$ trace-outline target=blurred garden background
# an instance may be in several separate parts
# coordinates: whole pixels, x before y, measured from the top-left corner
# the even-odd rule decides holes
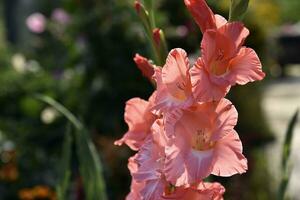
[[[114,146],[113,142],[121,137],[128,130],[123,118],[125,101],[136,96],[148,99],[153,90],[153,86],[140,72],[133,61],[134,54],[139,53],[144,56],[151,57],[150,50],[139,19],[133,7],[134,0],[2,0],[0,4],[0,191],[0,200],[56,200],[56,186],[60,180],[64,140],[68,127],[68,122],[57,110],[36,98],[36,94],[46,95],[58,101],[74,114],[86,127],[91,138],[97,149],[102,168],[108,199],[115,200],[124,199],[129,190],[130,176],[127,166],[127,158],[135,153],[128,148]],[[252,33],[245,43],[256,50],[263,63],[263,70],[268,74],[264,81],[241,87],[236,86],[228,98],[234,102],[239,112],[239,120],[237,128],[244,146],[244,150],[249,164],[248,173],[224,179],[215,177],[210,178],[219,181],[226,187],[225,199],[241,200],[267,200],[275,198],[280,174],[280,164],[282,143],[289,119],[300,104],[300,0],[250,0],[249,8],[243,21]],[[183,48],[193,57],[199,56],[199,45],[202,37],[200,31],[189,14],[182,0],[155,0],[157,10],[155,14],[158,27],[163,29],[170,49],[177,47]],[[295,131],[292,156],[293,168],[292,176],[288,191],[291,199],[300,199],[298,192],[300,188],[300,158],[298,153],[300,141],[299,124]],[[82,177],[78,171],[79,159],[76,154],[72,154],[70,169],[71,181],[67,191],[68,199],[80,200],[87,199],[83,188]],[[229,0],[206,0],[214,11],[224,16],[228,16]],[[71,150],[75,152],[77,147],[73,144]]]

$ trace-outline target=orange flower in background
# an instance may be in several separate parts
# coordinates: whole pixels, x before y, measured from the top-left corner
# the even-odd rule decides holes
[[[54,200],[58,199],[56,197],[55,191],[54,193],[48,186],[39,185],[32,188],[25,188],[20,190],[18,194],[20,200]]]
[[[4,166],[0,168],[0,180],[11,182],[16,181],[19,175],[19,173],[17,167],[15,163],[8,163],[10,164],[5,164]]]
[[[6,150],[2,152],[0,152],[1,162],[2,162],[2,166],[0,166],[0,180],[10,182],[16,181],[19,175],[19,174],[16,162],[16,152],[13,148],[12,150]]]

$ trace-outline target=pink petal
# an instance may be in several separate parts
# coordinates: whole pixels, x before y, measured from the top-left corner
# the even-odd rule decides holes
[[[145,182],[145,186],[141,191],[140,193],[142,197],[141,199],[146,200],[161,200],[163,195],[166,182],[162,179],[156,179],[154,180],[150,180]]]
[[[216,27],[219,28],[226,24],[227,22],[227,21],[223,16],[216,14],[214,15],[216,23]]]
[[[186,52],[182,49],[179,48],[171,50],[167,58],[166,63],[162,70],[162,80],[164,84],[165,84],[168,91],[173,97],[179,100],[184,100],[190,95],[191,89],[190,82],[190,78],[188,73],[189,67],[189,63],[188,58]]]
[[[225,189],[221,184],[217,182],[211,183],[205,182],[199,183],[198,190],[200,190],[202,195],[206,197],[202,199],[220,200],[223,200],[223,194],[225,193]]]
[[[217,176],[221,176],[228,177],[238,173],[240,174],[245,173],[248,167],[247,166],[247,160],[242,153],[242,144],[237,133],[233,130],[233,131],[225,136],[216,143],[214,150],[214,161],[212,173],[213,174]]]
[[[151,136],[149,136],[141,147],[138,153],[137,154],[135,161],[137,162],[139,167],[138,168],[134,173],[132,173],[133,178],[138,181],[144,181],[149,180],[160,179],[161,175],[161,170],[163,166],[163,157],[162,152],[163,153],[155,143],[153,143],[153,140]]]
[[[187,7],[191,13],[193,15],[194,19],[200,28],[202,33],[203,33],[208,29],[214,29],[216,28],[216,24],[214,15],[212,11],[207,4],[205,0],[184,0],[185,3]]]
[[[154,143],[158,145],[160,148],[164,148],[166,146],[169,139],[167,135],[166,134],[163,119],[157,119],[153,124],[151,128],[153,139]]]
[[[228,59],[229,59],[235,56],[237,52],[237,48],[235,45],[234,41],[232,41],[229,37],[229,35],[225,35],[224,33],[224,29],[226,29],[222,27],[227,27],[228,24],[227,24],[216,30],[209,30],[204,33],[203,38],[201,42],[201,51],[204,63],[205,63],[205,67],[208,71],[212,72],[214,71],[213,67],[219,71],[226,71],[226,68],[228,64]]]
[[[228,38],[231,42],[235,44],[236,49],[239,49],[243,44],[246,38],[249,34],[249,30],[240,22],[234,22],[232,23],[228,23],[218,29],[218,33],[219,32]]]
[[[166,146],[165,151],[166,156],[165,163],[165,173],[166,179],[176,186],[180,186],[188,184],[192,184],[201,180],[206,177],[210,174],[212,160],[212,156],[213,152],[211,150],[207,151],[198,151],[191,149],[190,142],[189,134],[186,132],[190,131],[181,124],[176,124],[176,135],[174,139]]]
[[[189,183],[190,184],[201,181],[202,180],[210,175],[212,167],[213,153],[213,151],[212,150],[200,151],[195,150],[191,150],[188,155],[186,161],[186,165],[188,173],[190,177],[188,184]]]
[[[119,140],[115,141],[115,145],[121,145],[125,143],[133,150],[138,150],[147,136],[150,130],[150,128],[155,119],[155,116],[150,112],[149,107],[149,102],[146,101],[139,98],[134,98],[129,100],[126,104],[124,117],[127,124],[128,124],[129,128],[128,132]]]
[[[138,182],[133,179],[131,183],[131,188],[130,193],[126,196],[126,200],[138,200],[142,199],[141,195],[140,194],[141,190],[145,187],[145,183],[143,182]]]
[[[213,140],[217,140],[223,137],[227,134],[231,133],[235,126],[236,126],[238,117],[238,112],[230,101],[226,99],[221,99],[218,103],[215,111],[217,115],[214,127],[213,134],[211,139]]]
[[[246,83],[255,81],[260,80],[261,80],[265,77],[265,73],[262,70],[261,62],[260,61],[257,55],[253,49],[247,48],[243,48],[242,47],[238,54],[235,58],[231,60],[230,67],[229,79],[232,85],[236,83],[242,85],[246,84]]]
[[[164,122],[165,133],[166,137],[170,138],[174,137],[175,127],[175,125],[177,122],[181,117],[183,113],[181,109],[176,109],[165,113],[163,120]]]
[[[165,199],[187,200],[222,200],[225,189],[221,184],[217,183],[211,183],[201,182],[201,183],[188,187],[177,187],[173,193],[165,197]]]
[[[128,165],[127,165],[129,170],[131,174],[137,172],[138,168],[138,163],[136,162],[137,154],[135,154],[135,155],[129,158],[128,161]]]
[[[175,145],[171,145],[173,146],[167,146],[165,150],[166,152],[166,156],[164,172],[166,177],[167,181],[171,182],[173,185],[177,186],[181,186],[187,184],[189,181],[189,176],[186,169],[185,162],[186,155],[185,154],[181,148]]]
[[[188,97],[185,98],[187,99],[179,99],[174,97],[170,92],[170,91],[167,86],[163,81],[162,78],[162,69],[158,67],[154,67],[155,72],[153,76],[153,77],[157,84],[157,90],[155,99],[152,107],[151,108],[154,112],[155,113],[159,113],[162,111],[167,111],[171,110],[175,108],[186,108],[193,104],[194,100],[190,90],[189,94],[190,93]]]
[[[194,97],[197,101],[204,102],[217,101],[224,97],[228,92],[230,88],[230,87],[229,83],[224,82],[226,83],[217,84],[213,82],[210,78],[210,76],[206,69],[204,67],[204,63],[203,65],[202,59],[199,59],[196,64],[196,66],[192,67],[191,72],[192,92],[193,90]]]

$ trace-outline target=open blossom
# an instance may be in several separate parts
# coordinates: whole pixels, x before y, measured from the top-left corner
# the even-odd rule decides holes
[[[213,29],[205,31],[201,45],[202,57],[198,59],[195,65],[191,70],[191,75],[193,90],[195,97],[198,101],[205,101],[203,102],[219,100],[224,97],[228,92],[231,86],[238,84],[243,85],[249,82],[263,79],[265,75],[262,71],[261,63],[257,55],[253,49],[244,47],[242,46],[245,39],[248,36],[249,32],[241,23],[228,23],[218,29],[214,30]]]
[[[240,22],[228,23],[226,19],[219,15],[214,15],[212,11],[207,5],[205,0],[185,0],[185,4],[192,14],[203,34],[203,38],[201,44],[201,50],[202,56],[191,70],[191,77],[193,88],[193,92],[196,99],[203,102],[220,100],[222,98],[229,92],[231,86],[238,84],[243,85],[249,82],[255,81],[263,79],[265,75],[262,71],[261,63],[257,55],[253,49],[243,47],[243,44],[246,38],[249,34],[249,30]]]
[[[174,126],[174,130],[173,137],[167,136],[169,140],[165,149],[166,158],[165,161],[165,173],[167,180],[176,186],[180,186],[193,183],[198,182],[212,174],[219,176],[230,176],[239,173],[244,173],[247,169],[247,161],[242,152],[242,145],[237,133],[233,129],[237,122],[237,112],[229,100],[223,99],[218,103],[212,102],[197,104],[191,109],[182,111],[182,115],[178,115],[179,119],[175,120],[175,124],[168,124],[165,126]]]
[[[34,32],[35,33],[41,33],[45,31],[46,24],[46,20],[44,15],[40,13],[37,13],[39,12],[31,14],[28,18],[27,16],[26,23],[26,24],[30,31]]]
[[[124,117],[126,122],[128,125],[129,129],[125,134],[120,140],[115,141],[115,145],[121,145],[125,143],[133,150],[138,150],[150,132],[150,128],[155,119],[155,116],[150,110],[152,100],[155,96],[155,92],[149,99],[149,101],[146,101],[142,99],[138,98],[134,98],[129,100],[126,104]]]
[[[130,193],[127,195],[126,200],[168,200],[166,199],[180,200],[184,199],[195,200],[204,199],[221,200],[225,190],[223,186],[217,183],[205,183],[201,181],[198,183],[190,187],[176,187],[166,180],[163,169],[164,167],[164,154],[163,147],[156,144],[151,136],[148,136],[145,142],[138,153],[136,155],[129,159],[129,164],[128,166],[133,176]]]
[[[186,108],[193,104],[194,100],[193,98],[192,91],[191,81],[189,73],[189,61],[186,53],[183,49],[178,48],[171,50],[166,60],[166,65],[162,68],[156,67],[155,72],[153,77],[157,84],[157,94],[154,102],[155,106],[154,108],[158,110],[170,110],[174,108]]]

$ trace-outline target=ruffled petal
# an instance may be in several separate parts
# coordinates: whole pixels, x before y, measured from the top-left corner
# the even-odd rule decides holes
[[[230,67],[229,66],[230,71],[228,75],[228,79],[229,79],[232,85],[237,84],[243,85],[249,82],[251,82],[261,80],[265,77],[265,73],[262,70],[262,66],[260,61],[257,55],[253,49],[244,47],[240,50],[238,54],[235,58],[231,60]]]
[[[150,112],[149,107],[149,102],[139,98],[133,98],[126,102],[126,104],[124,118],[126,123],[128,124],[129,129],[125,134],[120,140],[115,141],[114,145],[121,145],[124,143],[128,145],[132,150],[138,150],[139,148],[143,143],[148,134],[149,134],[150,128],[155,119],[155,116]]]
[[[145,187],[145,183],[143,182],[138,182],[133,179],[132,178],[130,193],[126,196],[126,200],[141,200],[142,198],[142,196],[140,194],[141,190]]]
[[[247,166],[247,160],[242,153],[242,144],[237,133],[234,131],[231,132],[218,141],[217,142],[214,149],[214,162],[212,172],[213,175],[219,176],[228,177],[238,173],[240,174],[245,173],[248,167]]]
[[[150,180],[145,182],[145,186],[141,191],[140,193],[142,198],[140,199],[147,200],[162,200],[162,197],[163,195],[166,182],[162,179],[153,179],[155,180]]]
[[[245,40],[248,36],[249,34],[249,30],[240,22],[234,22],[232,23],[228,23],[224,25],[218,29],[218,32],[226,37],[228,40],[229,41],[234,44],[236,50],[238,50],[243,44]]]
[[[162,70],[162,80],[166,87],[169,93],[170,94],[175,98],[179,100],[184,100],[190,95],[191,91],[190,79],[188,71],[189,69],[189,63],[188,58],[186,53],[183,49],[177,48],[172,50],[171,50],[167,58],[166,63]]]
[[[225,82],[221,83],[222,84],[217,84],[212,81],[211,82],[210,76],[206,69],[204,69],[204,65],[202,61],[202,59],[199,59],[196,64],[191,70],[191,75],[192,89],[194,96],[194,97],[197,101],[204,102],[217,101],[224,97],[228,92],[230,90],[230,86],[229,83]]]
[[[163,159],[164,155],[161,154],[163,153],[155,143],[153,143],[153,140],[151,136],[149,136],[141,147],[135,159],[135,160],[138,164],[138,169],[133,173],[132,174],[133,178],[138,181],[144,181],[149,180],[160,179],[163,165]]]
[[[238,117],[238,113],[233,104],[228,100],[223,98],[218,102],[215,110],[216,114],[216,118],[214,123],[213,134],[211,139],[213,140],[217,140],[232,132],[237,123]]]
[[[172,146],[167,146],[165,150],[166,152],[166,156],[164,172],[166,177],[167,181],[171,182],[173,185],[177,186],[181,186],[187,184],[189,181],[189,176],[186,169],[185,162],[186,154],[183,149],[175,145],[170,145]]]
[[[194,100],[193,97],[190,92],[189,96],[186,97],[186,99],[179,99],[174,97],[170,92],[170,91],[164,83],[162,79],[162,69],[157,67],[156,66],[155,71],[153,77],[157,84],[157,90],[155,99],[153,105],[150,109],[155,112],[153,113],[158,113],[170,111],[170,110],[180,108],[186,108],[193,104]]]

